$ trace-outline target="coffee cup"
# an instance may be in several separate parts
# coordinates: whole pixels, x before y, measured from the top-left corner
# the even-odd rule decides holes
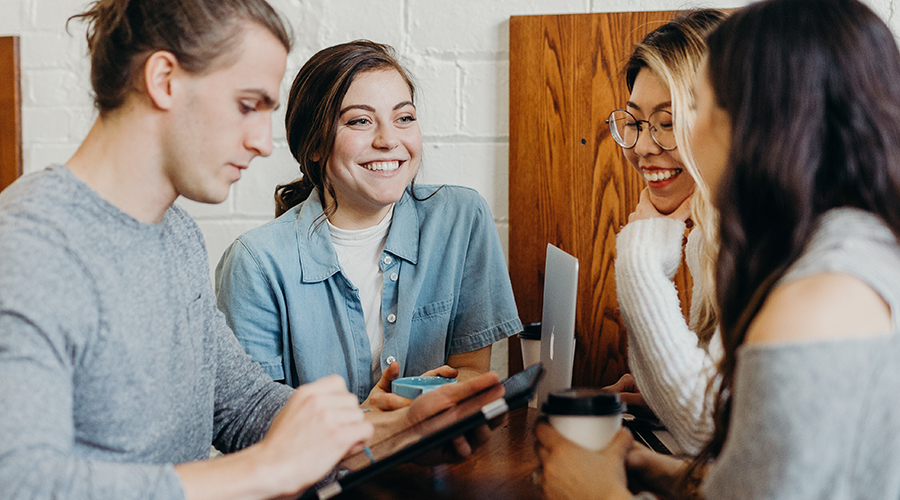
[[[541,336],[541,322],[529,323],[524,325],[524,330],[518,334],[522,351],[523,363],[523,368],[527,368],[539,362],[540,362]]]
[[[621,427],[625,406],[621,401],[618,393],[598,388],[574,388],[551,392],[542,408],[552,426],[566,438],[589,450],[599,450],[606,447]]]
[[[523,368],[527,368],[541,361],[541,322],[525,323],[523,331],[518,334],[522,353],[523,364]],[[537,408],[537,398],[532,398],[528,403],[528,407]]]

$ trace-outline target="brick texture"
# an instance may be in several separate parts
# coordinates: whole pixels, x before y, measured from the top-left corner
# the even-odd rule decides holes
[[[508,230],[508,93],[509,17],[513,15],[579,13],[630,10],[667,10],[700,6],[741,7],[746,0],[631,0],[455,0],[271,0],[293,25],[296,42],[282,87],[283,101],[296,71],[310,55],[322,47],[362,37],[393,45],[419,82],[418,102],[425,152],[422,181],[467,185],[479,191],[490,203],[505,250]],[[0,0],[0,35],[18,34],[22,39],[23,97],[23,143],[26,173],[37,170],[52,162],[65,162],[88,131],[95,116],[91,103],[83,24],[73,22],[67,34],[64,21],[87,3],[80,0]],[[200,223],[208,243],[211,267],[216,264],[223,250],[241,233],[272,218],[274,185],[294,178],[297,167],[284,142],[283,113],[272,119],[276,150],[270,158],[256,160],[241,182],[234,186],[229,201],[215,207],[183,202]],[[898,22],[893,13],[900,0],[868,0],[869,4],[896,29]],[[505,371],[505,355],[496,358]]]

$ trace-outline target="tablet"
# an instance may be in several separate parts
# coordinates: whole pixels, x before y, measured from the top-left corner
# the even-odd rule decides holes
[[[308,490],[300,499],[328,499],[394,466],[408,461],[423,453],[446,443],[470,430],[487,423],[511,410],[525,405],[534,394],[535,387],[543,374],[543,367],[538,363],[504,381],[505,395],[499,398],[490,395],[492,387],[471,396],[453,406],[372,445],[368,449],[347,457],[338,464],[330,476]]]

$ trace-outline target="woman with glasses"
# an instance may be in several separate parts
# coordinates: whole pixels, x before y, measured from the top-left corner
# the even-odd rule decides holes
[[[684,471],[707,470],[699,492],[707,499],[900,499],[900,262],[900,54],[890,29],[868,6],[856,0],[768,0],[737,11],[708,37],[709,54],[695,81],[696,119],[692,133],[696,161],[714,196],[719,213],[720,250],[717,263],[720,328],[724,347],[720,383],[715,402],[715,434],[691,467],[632,446],[628,433],[621,433],[605,451],[583,455],[539,424],[538,428],[546,498],[632,498],[625,481],[625,466],[652,459],[657,484],[670,485]]]
[[[641,404],[641,398],[669,430],[682,450],[690,454],[697,453],[711,432],[711,412],[705,401],[714,359],[721,350],[716,330],[712,261],[715,253],[711,231],[715,220],[702,179],[698,176],[685,138],[692,124],[692,83],[705,49],[704,36],[724,19],[724,14],[716,10],[697,10],[680,15],[647,35],[634,51],[625,68],[627,85],[631,93],[624,109],[613,111],[608,120],[611,136],[622,148],[627,159],[647,183],[638,205],[617,237],[616,281],[619,305],[628,333],[630,375],[626,374],[613,388],[626,393],[622,397],[630,404]],[[672,278],[682,261],[683,251],[694,282],[689,325],[685,320]],[[692,219],[697,225],[683,242],[686,230],[693,225]],[[626,394],[639,390],[641,394]]]

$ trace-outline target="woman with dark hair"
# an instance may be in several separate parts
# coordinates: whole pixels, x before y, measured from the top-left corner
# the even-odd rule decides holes
[[[712,432],[712,409],[705,403],[716,360],[721,356],[721,341],[718,334],[714,300],[715,216],[706,186],[696,168],[687,138],[693,124],[692,84],[705,52],[705,36],[725,18],[723,11],[705,9],[684,12],[649,33],[636,47],[625,68],[626,82],[631,93],[624,109],[612,112],[609,121],[611,135],[622,148],[624,155],[647,182],[639,203],[616,239],[616,290],[621,313],[628,332],[628,364],[632,374],[627,374],[612,388],[621,391],[640,391],[640,395],[622,394],[628,405],[641,404],[643,399],[660,419],[686,454],[697,454]],[[673,278],[683,256],[693,279],[689,322],[685,321]],[[684,234],[691,220],[695,225],[685,240]]]
[[[900,381],[900,209],[900,54],[891,31],[868,7],[856,0],[769,0],[739,10],[709,37],[709,58],[696,83],[697,117],[692,138],[699,168],[712,189],[721,217],[717,283],[724,358],[720,366],[722,382],[715,400],[715,434],[691,468],[632,449],[628,434],[620,434],[608,449],[593,455],[579,454],[547,425],[538,427],[545,491],[558,492],[564,487],[594,493],[591,477],[571,476],[565,466],[574,457],[605,469],[592,474],[614,478],[602,498],[631,497],[624,482],[624,463],[648,465],[662,484],[688,470],[691,478],[706,475],[701,489],[706,498],[900,498],[900,415],[896,410]]]
[[[300,70],[291,90],[285,118],[288,144],[300,166],[302,179],[276,189],[277,219],[238,238],[223,256],[216,271],[218,303],[247,351],[275,378],[294,387],[330,374],[340,374],[364,405],[385,409],[406,405],[409,400],[389,393],[393,378],[434,374],[463,379],[489,371],[491,344],[522,330],[496,229],[486,201],[473,190],[454,186],[421,186],[414,183],[421,162],[422,146],[412,80],[387,46],[367,41],[356,41],[327,48],[314,55]]]

